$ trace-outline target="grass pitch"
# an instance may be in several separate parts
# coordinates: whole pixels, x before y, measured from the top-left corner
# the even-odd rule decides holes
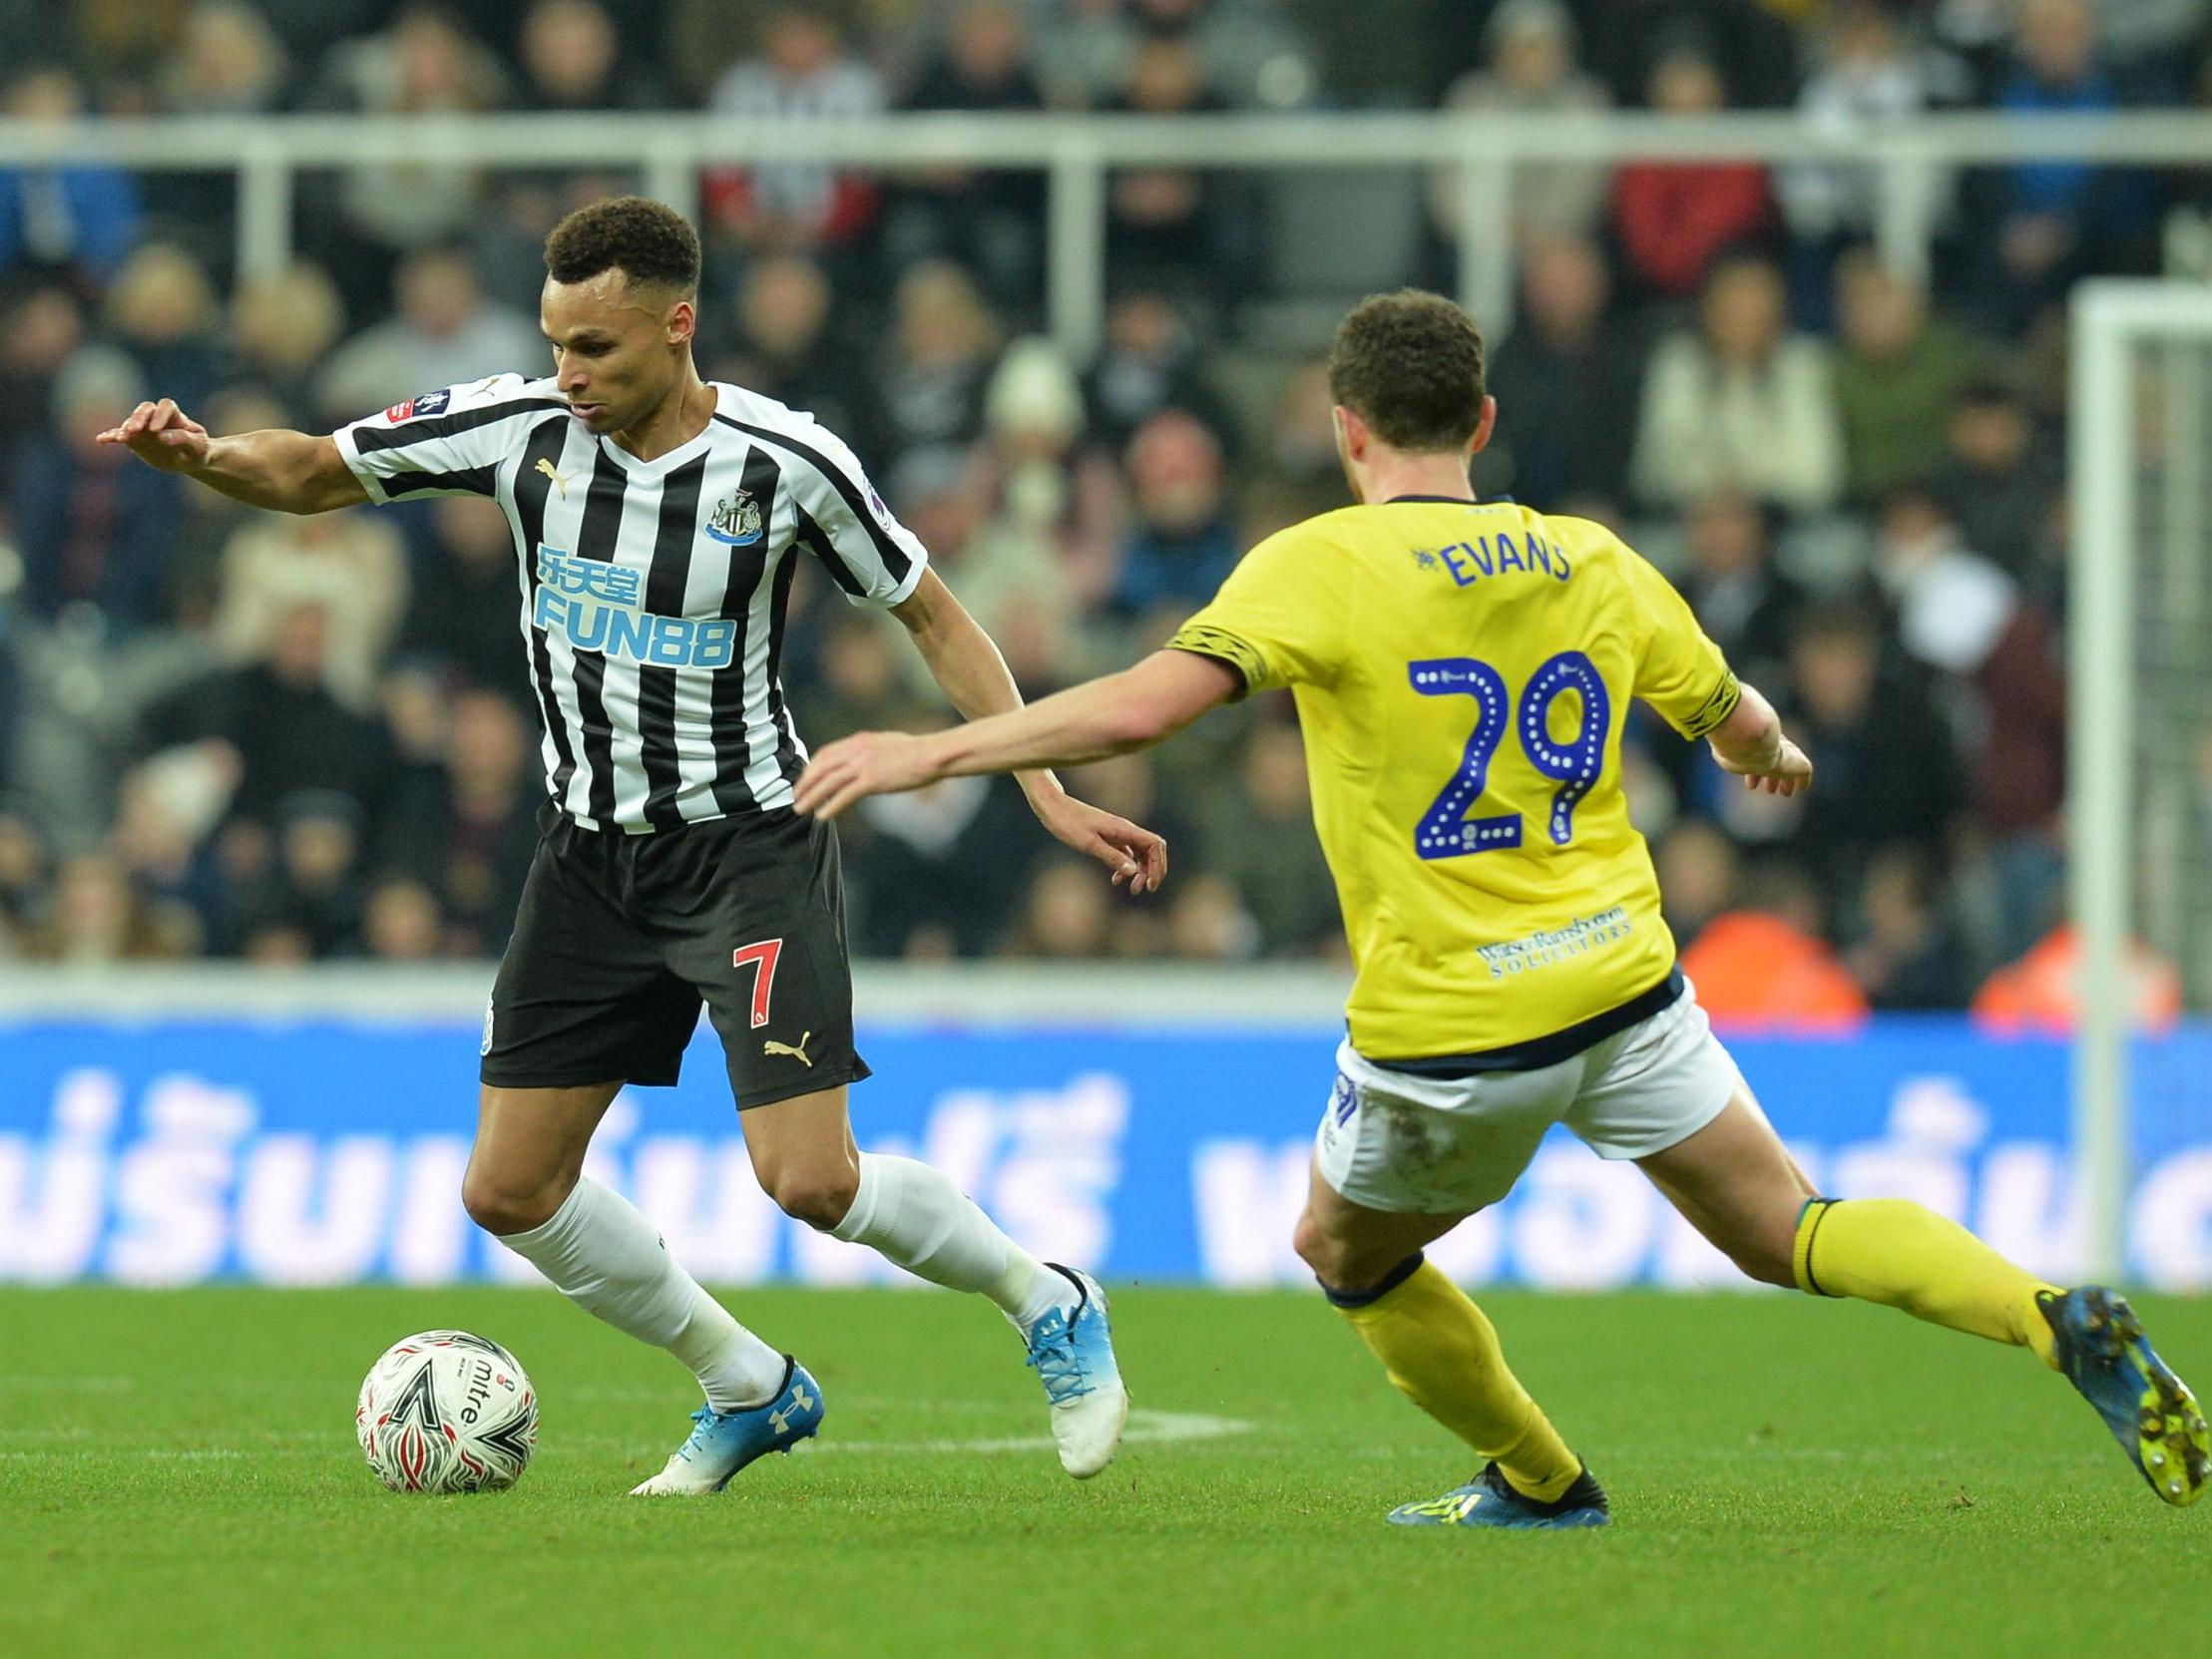
[[[679,1440],[695,1397],[673,1363],[595,1324],[548,1291],[174,1292],[0,1291],[0,1655],[365,1655],[383,1644],[468,1653],[973,1656],[1477,1654],[1729,1656],[2212,1651],[2212,1504],[2176,1512],[2155,1501],[2072,1391],[2028,1358],[1872,1309],[1777,1296],[1485,1297],[1517,1368],[1610,1488],[1616,1524],[1595,1533],[1493,1535],[1385,1527],[1384,1510],[1465,1479],[1471,1457],[1391,1392],[1362,1348],[1314,1297],[1129,1289],[1115,1296],[1117,1340],[1140,1415],[1118,1462],[1088,1484],[1067,1480],[1044,1442],[1043,1402],[1006,1327],[988,1309],[940,1293],[752,1291],[730,1297],[742,1319],[807,1360],[830,1407],[820,1447],[755,1465],[719,1500],[646,1502],[625,1495]],[[517,1490],[472,1498],[401,1497],[374,1484],[352,1444],[353,1393],[378,1351],[410,1330],[451,1325],[483,1331],[517,1352],[544,1402],[540,1452]],[[2153,1340],[2200,1389],[2212,1378],[2212,1303],[2144,1300]]]

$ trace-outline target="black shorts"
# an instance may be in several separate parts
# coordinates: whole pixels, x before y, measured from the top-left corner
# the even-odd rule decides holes
[[[569,1087],[611,1081],[673,1085],[703,1000],[723,1043],[732,1090],[741,1109],[864,1079],[871,1071],[854,1049],[851,985],[838,848],[829,825],[784,809],[638,835],[584,827],[549,804],[541,815],[542,833],[486,1016],[481,1081],[504,1087]]]

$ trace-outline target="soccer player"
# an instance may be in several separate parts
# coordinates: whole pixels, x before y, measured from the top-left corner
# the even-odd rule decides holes
[[[325,437],[273,430],[216,439],[169,400],[143,404],[101,439],[254,507],[301,514],[463,492],[493,497],[508,514],[519,562],[519,622],[545,726],[543,833],[485,1019],[479,1127],[462,1194],[469,1213],[583,1307],[691,1368],[706,1395],[688,1438],[639,1494],[715,1492],[754,1458],[815,1434],[823,1418],[822,1393],[806,1370],[740,1325],[671,1259],[654,1225],[621,1195],[581,1173],[591,1135],[624,1083],[672,1085],[703,1001],[722,1042],[749,1156],[763,1187],[787,1213],[934,1282],[988,1296],[1020,1330],[1045,1388],[1061,1462],[1077,1478],[1094,1474],[1114,1455],[1126,1410],[1102,1291],[1086,1274],[1032,1259],[939,1171],[913,1159],[857,1152],[848,1122],[847,1087],[870,1073],[854,1045],[842,885],[834,833],[791,808],[804,758],[779,682],[787,598],[802,555],[817,562],[853,604],[887,608],[905,626],[948,699],[968,717],[1016,708],[1021,698],[1000,655],[874,492],[849,448],[807,415],[733,385],[701,382],[692,357],[700,257],[692,226],[665,205],[620,197],[578,209],[550,234],[540,312],[557,372],[535,379],[512,373],[424,393]],[[1165,876],[1165,844],[1149,831],[1070,797],[1048,771],[1026,771],[1021,784],[1044,827],[1142,893]]]
[[[1295,1247],[1397,1387],[1486,1459],[1468,1485],[1390,1513],[1397,1523],[1547,1528],[1606,1522],[1601,1487],[1514,1377],[1483,1312],[1422,1255],[1423,1247],[1510,1190],[1551,1124],[1562,1121],[1604,1157],[1632,1159],[1691,1223],[1755,1280],[1894,1306],[1934,1323],[2025,1348],[2073,1381],[2162,1499],[2185,1505],[2207,1482],[2206,1422],[2122,1299],[2100,1286],[2061,1291],[2018,1269],[1953,1222],[1907,1200],[1821,1198],[1790,1159],[1682,979],[1645,844],[1629,823],[1618,748],[1629,697],[1640,697],[1752,788],[1787,795],[1812,784],[1813,768],[1756,689],[1740,684],[1681,599],[1653,569],[1599,524],[1472,499],[1467,464],[1494,428],[1478,330],[1439,296],[1409,291],[1367,299],[1342,322],[1329,362],[1339,452],[1356,502],[1262,541],[1165,648],[1127,670],[937,736],[864,733],[823,748],[799,783],[798,810],[831,818],[864,796],[955,775],[1092,760],[1159,741],[1220,702],[1289,686],[1302,720],[1317,825],[1338,889],[1358,974]]]

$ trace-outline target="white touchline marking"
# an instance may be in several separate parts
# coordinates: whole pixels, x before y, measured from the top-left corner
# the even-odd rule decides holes
[[[801,1455],[837,1452],[900,1453],[1004,1453],[1054,1450],[1056,1443],[1049,1435],[970,1440],[882,1441],[815,1440],[799,1443],[793,1451]],[[1218,1439],[1249,1433],[1258,1427],[1247,1421],[1205,1414],[1170,1412],[1131,1408],[1123,1437],[1124,1443],[1168,1443]]]

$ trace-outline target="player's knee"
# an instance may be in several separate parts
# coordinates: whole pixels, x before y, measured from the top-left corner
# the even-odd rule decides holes
[[[784,1213],[822,1232],[835,1228],[849,1212],[858,1190],[858,1171],[846,1163],[838,1162],[821,1165],[804,1165],[779,1168],[768,1173],[762,1182],[772,1199]]]
[[[462,1201],[467,1214],[481,1229],[500,1237],[532,1230],[548,1222],[566,1200],[568,1187],[515,1182],[471,1168],[463,1180]]]
[[[1293,1248],[1323,1286],[1336,1291],[1359,1291],[1388,1271],[1389,1263],[1376,1268],[1369,1253],[1349,1240],[1324,1230],[1311,1216],[1302,1216],[1293,1234]]]

